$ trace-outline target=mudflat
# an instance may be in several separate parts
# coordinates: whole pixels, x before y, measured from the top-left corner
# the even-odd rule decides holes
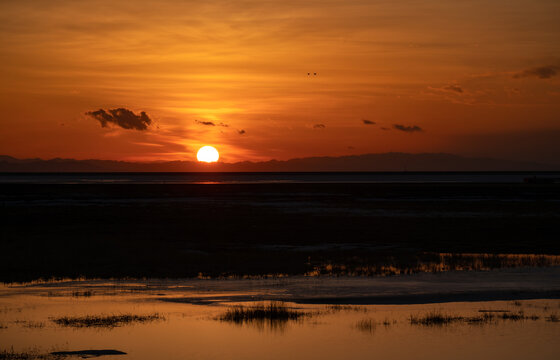
[[[89,277],[93,278],[152,277],[237,276],[279,274],[297,275],[313,272],[389,267],[414,271],[420,263],[439,262],[442,254],[560,254],[560,227],[560,187],[556,184],[495,184],[436,183],[422,184],[341,183],[276,183],[267,184],[3,184],[0,188],[0,214],[2,251],[0,255],[0,280],[8,282],[57,277]],[[501,266],[491,255],[488,266]]]

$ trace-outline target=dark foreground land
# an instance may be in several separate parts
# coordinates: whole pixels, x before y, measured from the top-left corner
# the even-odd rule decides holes
[[[491,253],[560,254],[560,186],[554,184],[222,184],[218,185],[100,184],[51,185],[2,184],[0,188],[0,218],[1,225],[0,280],[7,282],[57,277],[174,277],[285,274],[333,272],[372,274],[388,268],[415,270],[420,263],[439,262],[438,253]],[[486,265],[492,267],[494,261],[491,257]]]

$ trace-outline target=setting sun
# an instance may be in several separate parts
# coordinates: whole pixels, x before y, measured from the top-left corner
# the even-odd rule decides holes
[[[219,158],[219,153],[214,147],[210,146],[205,146],[201,148],[200,148],[198,152],[197,153],[197,160],[203,162],[211,163],[213,162],[217,162]]]

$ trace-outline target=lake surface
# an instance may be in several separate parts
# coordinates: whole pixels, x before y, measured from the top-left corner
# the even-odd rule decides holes
[[[292,280],[276,279],[264,281],[191,280],[185,281],[111,281],[107,280],[28,284],[0,288],[0,349],[18,352],[33,351],[38,352],[112,349],[122,351],[127,355],[105,356],[101,359],[369,359],[373,358],[388,359],[557,359],[560,355],[560,322],[553,321],[560,312],[560,299],[545,299],[455,302],[416,304],[354,305],[334,306],[323,303],[311,304],[289,301],[284,304],[291,309],[308,315],[296,320],[230,322],[219,319],[232,305],[241,304],[249,307],[263,296],[278,296],[286,293],[286,284]],[[128,323],[113,327],[71,327],[58,325],[52,320],[62,317],[102,316],[120,314],[147,315],[157,314],[160,318],[152,321]],[[309,292],[318,281],[322,283],[322,289],[328,293],[330,288],[338,292],[355,291],[372,279],[357,279],[362,285],[350,282],[344,287],[345,279],[312,280],[305,286],[306,279],[295,280],[301,292]],[[411,318],[424,316],[432,312],[469,319],[491,314],[496,318],[485,322],[459,321],[441,325],[411,324]],[[414,277],[408,277],[403,285],[411,294],[420,290],[414,285]],[[503,313],[523,315],[523,319],[501,319]],[[478,273],[474,277],[485,276]]]
[[[560,173],[556,172],[320,172],[316,173],[290,172],[246,172],[240,173],[228,172],[214,173],[189,172],[184,173],[0,173],[0,183],[62,184],[115,183],[164,184],[227,184],[276,183],[522,183],[526,178],[551,179],[560,178]]]

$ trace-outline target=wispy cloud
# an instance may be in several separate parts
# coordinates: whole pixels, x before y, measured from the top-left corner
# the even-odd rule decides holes
[[[90,111],[85,114],[99,121],[102,127],[108,127],[110,123],[126,129],[133,129],[142,131],[146,129],[151,125],[152,121],[145,112],[141,111],[140,115],[135,115],[132,111],[125,108],[118,108],[106,110],[100,109],[96,111]]]
[[[195,120],[195,122],[201,125],[210,126],[215,126],[215,123],[210,121],[203,121]]]
[[[394,129],[406,132],[420,132],[424,130],[420,127],[416,125],[411,126],[407,126],[400,124],[394,124],[393,127]]]
[[[209,126],[214,126],[229,127],[229,125],[224,123],[217,123],[217,124],[211,121],[205,121],[195,120],[196,123],[200,125]]]
[[[429,86],[428,89],[430,91],[436,93],[453,93],[457,95],[463,94],[464,90],[461,85],[457,84],[450,84],[439,87],[437,87]]]
[[[314,126],[313,124],[313,129],[324,129],[327,127],[323,124],[315,124]]]
[[[517,79],[529,77],[536,77],[540,79],[548,79],[553,77],[557,75],[560,70],[560,66],[556,65],[549,65],[545,66],[541,66],[523,70],[523,71],[513,74],[513,78]]]
[[[456,84],[449,84],[451,85],[444,86],[443,89],[449,91],[451,91],[459,93],[463,93],[463,91],[462,87]]]
[[[480,88],[477,89],[472,87],[480,87],[480,85],[473,85],[472,80],[468,89],[462,85],[455,82],[437,86],[428,86],[427,89],[421,92],[419,98],[421,99],[438,100],[442,100],[457,104],[469,105],[487,103],[489,102],[489,90]]]

